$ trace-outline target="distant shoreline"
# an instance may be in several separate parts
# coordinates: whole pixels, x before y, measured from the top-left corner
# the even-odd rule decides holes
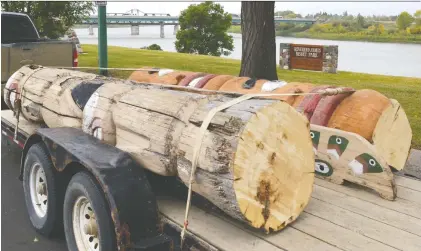
[[[389,43],[412,44],[421,44],[421,36],[405,37],[399,36],[395,37],[387,36],[372,36],[368,35],[362,36],[356,36],[352,34],[346,33],[342,34],[330,33],[317,33],[303,32],[283,34],[277,31],[275,36],[289,37],[304,38],[325,40],[346,41],[374,42],[383,43]],[[241,26],[232,26],[227,32],[232,33],[241,34]],[[408,40],[408,38],[414,38],[414,40]]]

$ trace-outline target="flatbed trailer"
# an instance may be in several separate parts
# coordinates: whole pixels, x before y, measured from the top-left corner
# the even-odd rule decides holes
[[[384,200],[371,190],[353,184],[337,185],[321,179],[315,180],[311,201],[296,221],[279,232],[270,234],[263,233],[242,224],[214,209],[209,204],[194,200],[190,212],[188,231],[183,250],[225,250],[229,251],[262,250],[312,250],[316,251],[337,250],[396,250],[421,251],[421,180],[396,175],[397,197],[394,201]],[[123,214],[129,212],[126,207],[137,204],[133,201],[127,200],[118,193],[114,193],[114,201],[118,202],[115,208],[110,208],[111,214],[107,216],[114,219],[118,250],[179,250],[179,234],[183,226],[186,201],[181,197],[154,191],[159,217],[157,224],[160,231],[142,239],[138,233],[133,232],[137,223],[142,224],[137,218],[141,217],[139,213]],[[25,155],[30,147],[38,141],[46,145],[51,144],[53,149],[62,149],[62,154],[77,156],[71,148],[77,146],[77,142],[65,142],[62,134],[70,128],[58,128],[50,129],[30,123],[20,118],[16,140],[14,136],[17,121],[12,111],[2,111],[1,120],[2,134],[23,148],[21,169],[25,160]],[[93,158],[84,162],[86,166],[89,161],[91,166],[83,171],[90,172],[100,181],[102,176],[96,176],[102,173],[95,170],[95,166],[99,166],[103,163],[95,163]],[[65,158],[59,161],[57,152],[50,152],[55,167],[70,160]],[[84,144],[92,144],[100,148],[103,144],[87,134],[88,141]],[[120,223],[126,224],[123,230],[116,222],[116,211],[120,218]],[[74,133],[75,140],[80,136],[77,129],[72,129],[70,135]],[[163,186],[153,179],[150,179],[152,187]],[[126,185],[119,188],[127,193]],[[112,187],[103,192],[109,194]],[[61,136],[56,139],[51,135]]]

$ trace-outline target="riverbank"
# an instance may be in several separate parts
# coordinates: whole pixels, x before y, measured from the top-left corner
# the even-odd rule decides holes
[[[336,74],[331,74],[319,72],[300,71],[282,70],[278,68],[278,78],[286,81],[303,82],[307,82],[319,85],[329,85],[346,86],[361,89],[367,88],[376,90],[391,98],[398,100],[404,109],[410,121],[413,133],[412,148],[421,149],[421,113],[420,109],[421,89],[421,78],[410,78],[358,73],[340,71]],[[133,68],[146,66],[175,69],[218,74],[238,75],[240,70],[240,60],[217,57],[168,52],[153,51],[112,46],[108,46],[108,53],[109,67],[128,68]],[[95,67],[98,65],[97,45],[82,45],[83,50],[87,53],[79,55],[79,65]],[[132,73],[127,71],[110,72],[113,77],[126,78]]]
[[[281,35],[287,37],[306,38],[327,40],[350,41],[378,42],[389,43],[394,43],[415,44],[421,44],[421,36],[411,35],[406,36],[384,35],[360,35],[344,33],[345,34],[329,33],[318,33],[302,32],[298,33],[284,34]]]
[[[276,36],[289,37],[301,38],[318,39],[325,40],[348,41],[374,42],[389,43],[415,44],[421,44],[421,35],[367,35],[358,34],[350,33],[336,33],[306,32],[308,31],[292,33],[287,33],[276,31]],[[241,26],[231,26],[228,32],[233,33],[241,34]]]

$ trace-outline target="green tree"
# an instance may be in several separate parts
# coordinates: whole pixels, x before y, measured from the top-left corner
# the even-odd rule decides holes
[[[93,2],[65,1],[59,1],[55,2],[51,1],[2,1],[1,6],[2,11],[25,13],[32,19],[40,35],[55,39],[64,35],[68,29],[91,14],[94,9],[94,5]]]
[[[358,14],[357,19],[357,25],[359,28],[363,28],[365,25],[365,19],[362,15]]]
[[[405,30],[411,25],[414,20],[414,16],[413,18],[408,12],[402,12],[398,17],[396,21],[397,25],[400,30]]]
[[[297,14],[293,13],[291,13],[287,15],[284,17],[287,18],[293,19],[297,17]]]
[[[417,10],[414,15],[416,25],[419,26],[421,26],[421,9],[419,10]]]
[[[287,11],[279,11],[275,12],[275,16],[281,16],[285,17],[290,14],[295,14],[294,12],[290,10],[285,10]]]
[[[176,35],[175,47],[178,52],[187,53],[196,53],[204,55],[220,56],[221,55],[229,55],[234,48],[232,36],[228,35],[227,32],[231,25],[232,19],[231,15],[223,10],[223,7],[219,4],[211,2],[205,2],[195,5],[191,5],[186,9],[182,11],[179,17],[179,22],[180,28]]]

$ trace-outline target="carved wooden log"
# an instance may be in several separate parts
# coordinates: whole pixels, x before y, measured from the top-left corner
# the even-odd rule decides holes
[[[346,98],[338,105],[329,121],[328,126],[329,127],[359,134],[370,142],[372,142],[372,135],[378,121],[384,110],[391,104],[388,98],[376,91],[367,89],[363,90],[358,90]]]
[[[205,76],[199,80],[195,86],[195,88],[203,88],[203,86],[204,86],[212,79],[218,75],[213,74],[209,74]]]
[[[65,126],[79,125],[73,120],[81,121],[82,115],[82,110],[75,106],[70,90],[76,85],[82,81],[87,80],[91,80],[97,77],[95,74],[59,69],[44,68],[39,66],[24,66],[14,73],[6,85],[4,97],[5,101],[9,108],[14,109],[14,101],[20,94],[25,98],[22,98],[21,111],[22,116],[29,121],[39,123],[49,119],[51,123],[59,123],[55,126]],[[52,122],[57,119],[59,114],[68,118],[60,118],[58,121]],[[42,117],[47,113],[46,118]]]
[[[403,108],[395,99],[390,99],[391,103],[382,113],[373,132],[373,143],[386,160],[388,164],[398,170],[402,170],[404,168],[410,148],[412,137],[412,130]]]
[[[130,75],[128,79],[139,82],[150,83],[154,84],[155,83],[165,84],[172,85],[177,85],[187,77],[188,77],[197,73],[185,71],[181,71],[169,69],[163,69],[151,67],[142,67],[140,71],[135,71]],[[145,71],[148,69],[154,70],[156,71]]]
[[[180,81],[178,85],[183,86],[185,86],[194,87],[194,86],[190,86],[190,83],[197,79],[198,80],[200,78],[205,76],[207,74],[205,73],[195,73],[191,75],[186,77],[182,80]],[[193,83],[191,84],[193,85]],[[195,82],[194,84],[196,84]]]
[[[314,179],[314,157],[310,135],[309,124],[306,118],[286,103],[268,99],[249,99],[215,114],[205,132],[200,151],[193,190],[209,200],[229,215],[254,227],[270,231],[280,230],[296,219],[308,203],[312,190]],[[178,176],[186,185],[189,179],[193,154],[200,127],[210,110],[234,99],[236,95],[220,93],[212,96],[210,91],[176,86],[150,85],[100,77],[87,81],[82,78],[70,78],[66,80],[56,74],[57,69],[49,69],[49,77],[43,79],[50,83],[42,97],[41,117],[49,127],[69,126],[82,128],[86,132],[129,153],[146,168],[161,175]],[[30,76],[26,81],[33,90],[45,84]]]
[[[231,92],[239,92],[239,91],[244,88],[242,87],[244,83],[251,79],[248,77],[235,77],[225,82],[219,89],[220,91]]]
[[[314,164],[311,141],[307,134],[308,126],[305,118],[285,103],[272,100],[248,100],[220,112],[212,119],[203,141],[198,162],[199,167],[196,174],[196,181],[193,186],[193,190],[205,197],[231,216],[248,223],[254,227],[269,230],[278,230],[295,219],[305,206],[310,196],[313,179]],[[113,117],[117,132],[117,147],[130,153],[147,168],[161,175],[178,175],[184,183],[188,182],[195,139],[198,134],[200,125],[211,108],[218,106],[232,99],[227,96],[210,96],[187,92],[171,90],[135,89],[122,96],[113,110]]]
[[[109,82],[104,84],[95,91],[87,102],[83,111],[83,121],[82,130],[87,133],[111,145],[116,145],[116,131],[113,119],[112,108],[124,94],[134,88],[133,86],[128,84],[123,81],[116,81],[114,82]]]
[[[328,123],[333,113],[337,107],[342,101],[344,99],[350,95],[352,94],[350,93],[343,93],[345,94],[340,94],[332,96],[326,96],[321,99],[318,103],[314,112],[310,120],[311,124],[323,126],[327,126]]]
[[[374,174],[370,168],[362,173],[358,171],[356,176],[348,169],[352,166],[356,171],[359,167],[358,162],[344,157],[336,160],[331,156],[318,164],[316,155],[316,174],[323,177],[332,175],[326,179],[339,184],[346,180],[371,188],[379,192],[383,198],[394,199],[396,195],[396,191],[393,181],[393,176],[389,169],[389,165],[399,170],[403,170],[411,143],[412,134],[409,123],[404,111],[396,100],[390,100],[389,105],[378,108],[378,98],[382,104],[388,103],[383,95],[371,90],[367,92],[374,97],[374,107],[371,99],[355,99],[362,91],[355,93],[353,101],[341,106],[341,102],[352,94],[346,93],[330,96],[289,96],[267,97],[273,99],[280,99],[295,107],[300,112],[305,114],[311,123],[311,127],[317,128],[318,132],[312,132],[313,143],[317,145],[315,135],[332,135],[332,131],[339,135],[345,135],[346,142],[360,142],[358,143],[350,143],[348,147],[344,147],[338,154],[340,158],[340,152],[348,148],[349,155],[358,158],[358,154],[362,156],[372,156],[373,160],[381,163],[383,172],[379,172],[380,168],[376,169]],[[220,81],[207,89],[217,90],[219,86],[224,86],[218,90],[242,93],[297,93],[317,91],[320,87],[314,87],[310,84],[294,83],[287,83],[282,81],[266,82],[262,85],[260,91],[257,87],[259,81],[227,76],[230,83]],[[351,124],[346,124],[347,117],[342,115],[340,131],[327,127],[322,130],[316,125],[327,126],[332,115],[340,104],[342,112],[348,110]],[[359,110],[368,108],[365,115],[371,118],[366,122]],[[360,136],[360,132],[355,128],[365,130],[366,134],[364,139]],[[243,86],[248,82],[255,85],[248,89]],[[334,158],[338,157],[332,149],[328,149]],[[222,79],[226,76],[215,76],[212,80]],[[316,146],[315,153],[323,155],[324,153],[319,151]],[[356,114],[352,114],[355,107],[359,108]],[[343,89],[353,91],[352,87]],[[357,100],[360,104],[351,104]],[[363,141],[372,138],[372,141],[363,142]],[[321,171],[320,165],[326,167]],[[369,104],[364,108],[364,103]],[[338,169],[332,174],[333,169]]]
[[[226,82],[234,78],[234,76],[228,75],[218,75],[207,82],[203,87],[203,89],[212,90],[219,90],[222,85]]]
[[[305,96],[296,108],[297,110],[298,111],[302,113],[310,120],[319,102],[322,98],[322,96],[320,95],[308,95],[310,96]],[[333,86],[318,86],[313,88],[309,91],[312,93],[316,93],[318,91]]]

